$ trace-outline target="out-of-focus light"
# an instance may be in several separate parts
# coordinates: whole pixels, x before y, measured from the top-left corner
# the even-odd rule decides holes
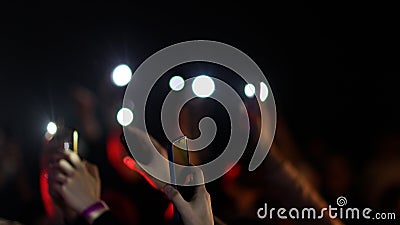
[[[255,86],[252,84],[246,84],[244,88],[245,95],[250,98],[251,96],[252,98],[255,94]]]
[[[175,76],[170,79],[169,84],[170,88],[175,91],[179,91],[183,89],[184,87],[184,79],[180,76]]]
[[[196,96],[203,98],[205,98],[211,96],[215,90],[215,85],[213,79],[206,75],[201,75],[197,77],[196,77],[193,82],[192,85],[192,90]]]
[[[127,126],[132,123],[134,115],[133,116],[133,112],[129,109],[127,108],[122,108],[118,111],[117,116],[117,120],[119,124],[123,126]]]
[[[47,126],[47,131],[50,135],[54,135],[57,131],[57,125],[53,122],[49,122]]]
[[[267,99],[269,92],[267,85],[263,82],[260,82],[260,100],[263,102]]]
[[[112,79],[115,85],[118,86],[123,86],[127,85],[130,81],[132,77],[132,72],[128,65],[122,64],[121,64],[114,69],[112,75]]]

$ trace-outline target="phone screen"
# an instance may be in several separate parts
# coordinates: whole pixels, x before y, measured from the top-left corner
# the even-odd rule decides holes
[[[173,159],[172,161],[177,164],[186,166],[189,165],[189,155],[188,151],[187,140],[186,136],[182,136],[173,142],[171,148],[172,146],[172,153]]]
[[[171,183],[176,186],[176,178],[178,174],[176,174],[174,163],[177,164],[181,165],[186,166],[190,165],[188,148],[187,141],[187,137],[185,136],[181,136],[173,142],[170,145],[168,149],[168,156],[170,171]]]
[[[174,163],[184,166],[190,166],[187,138],[186,136],[181,136],[169,145],[168,150],[168,156],[170,173],[171,183],[175,188],[177,188],[182,195],[186,200],[190,200],[194,194],[193,188],[189,187],[176,186],[176,177],[180,176],[179,172],[175,168]],[[174,219],[177,224],[183,224],[181,217],[174,205]]]

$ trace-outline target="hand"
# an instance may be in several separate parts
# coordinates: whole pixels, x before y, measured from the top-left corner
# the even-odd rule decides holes
[[[152,159],[151,149],[155,148],[159,153],[167,159],[168,155],[167,150],[154,138],[149,134],[139,129],[132,126],[128,126],[125,134],[130,141],[130,146],[134,146],[134,148],[137,154],[144,154],[140,156],[145,160],[141,163],[146,164],[151,163]],[[164,187],[166,183],[159,180],[155,178],[151,175],[145,170],[131,157],[127,156],[124,162],[125,165],[139,174],[155,188],[160,190]],[[165,165],[165,171],[169,171],[168,168],[168,164]],[[130,151],[129,147],[125,146],[127,151]],[[148,137],[150,137],[150,142],[148,138]],[[131,165],[129,167],[127,163]]]
[[[168,198],[173,202],[180,214],[183,222],[186,225],[214,225],[213,212],[212,214],[211,200],[210,196],[206,189],[204,184],[196,186],[195,193],[193,197],[190,202],[187,202],[177,190],[169,185],[164,186],[164,191]],[[203,174],[199,168],[194,176],[199,177],[204,181]]]
[[[72,152],[66,152],[66,157],[62,158],[52,165],[49,174],[49,184],[52,183],[52,189],[64,200],[67,205],[79,213],[82,213],[86,208],[100,200],[100,179],[98,170],[96,166],[80,159],[78,155]]]

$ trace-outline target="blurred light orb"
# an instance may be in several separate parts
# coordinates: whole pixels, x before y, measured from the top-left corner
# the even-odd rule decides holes
[[[254,96],[255,94],[255,86],[252,84],[246,84],[244,88],[244,92],[246,96],[250,98]]]
[[[133,120],[134,116],[132,111],[130,109],[126,108],[122,108],[118,111],[117,116],[117,120],[119,124],[123,126],[127,126],[131,124]]]
[[[260,82],[260,99],[263,103],[266,100],[269,94],[269,91],[267,86],[264,82]]]
[[[197,77],[196,77],[193,82],[192,85],[192,90],[195,95],[199,97],[204,98],[211,96],[215,90],[215,85],[213,79],[206,75],[201,75]]]
[[[180,76],[175,76],[170,79],[169,84],[170,88],[174,91],[179,91],[183,89],[184,87],[184,82],[185,82],[183,78]]]
[[[112,75],[112,79],[115,85],[121,87],[127,85],[130,81],[132,77],[132,72],[128,65],[124,65],[126,64],[123,64],[119,65],[113,70]]]
[[[50,135],[54,135],[57,131],[57,125],[53,122],[49,122],[47,126],[47,131]]]

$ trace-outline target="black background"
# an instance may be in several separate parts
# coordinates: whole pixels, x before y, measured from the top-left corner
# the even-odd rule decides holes
[[[10,126],[27,133],[37,132],[36,128],[23,126],[31,120],[42,120],[45,125],[46,120],[63,100],[63,89],[75,82],[95,89],[99,80],[109,79],[109,74],[118,63],[126,63],[134,69],[147,57],[156,51],[171,44],[186,40],[207,39],[224,42],[240,49],[253,58],[267,76],[275,95],[278,113],[284,115],[300,142],[305,136],[319,134],[327,138],[335,136],[335,140],[357,137],[364,139],[397,129],[398,125],[397,86],[397,20],[393,5],[381,3],[351,2],[296,2],[268,2],[264,5],[247,2],[220,4],[201,2],[174,4],[151,2],[147,3],[117,2],[110,4],[62,4],[40,3],[31,4],[20,2],[2,6],[0,47],[1,101],[1,119]],[[39,111],[43,118],[31,118],[31,114]]]
[[[158,50],[178,42],[201,39],[220,41],[236,47],[250,56],[259,66],[267,77],[273,91],[277,107],[278,116],[285,119],[298,144],[303,147],[316,138],[324,139],[335,150],[342,151],[355,159],[368,155],[380,139],[399,132],[398,49],[398,14],[395,5],[383,2],[349,1],[292,1],[269,1],[264,4],[247,1],[220,3],[198,1],[178,3],[165,1],[161,3],[151,1],[147,3],[128,1],[108,3],[48,3],[44,2],[28,3],[18,1],[0,4],[0,125],[12,131],[26,143],[40,141],[48,121],[53,119],[57,114],[68,113],[67,97],[69,88],[77,84],[85,86],[97,93],[101,85],[111,83],[110,74],[116,65],[126,62],[133,70],[144,60]],[[107,85],[118,101],[122,100],[123,90]]]

